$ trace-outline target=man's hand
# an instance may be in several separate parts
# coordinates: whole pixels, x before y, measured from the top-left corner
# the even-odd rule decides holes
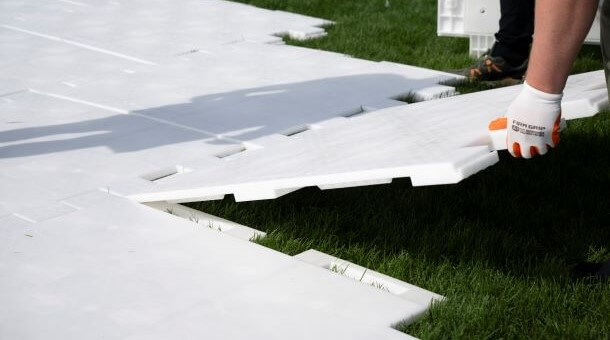
[[[550,94],[536,89],[525,82],[521,92],[508,108],[507,115],[507,147],[512,156],[517,157],[522,157],[528,159],[534,156],[546,154],[549,148],[555,147],[559,142],[559,132],[561,117],[561,104],[562,94]]]

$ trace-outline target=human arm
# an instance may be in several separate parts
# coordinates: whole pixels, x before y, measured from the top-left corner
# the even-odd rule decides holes
[[[554,147],[559,143],[559,125],[561,114],[561,101],[563,89],[578,51],[592,24],[598,5],[598,0],[536,0],[535,33],[526,80],[522,91],[508,108],[507,119],[507,146],[510,153],[516,157],[530,158],[538,154],[545,154],[549,148]]]

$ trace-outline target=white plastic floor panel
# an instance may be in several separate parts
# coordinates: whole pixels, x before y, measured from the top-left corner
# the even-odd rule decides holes
[[[329,271],[326,263],[340,261],[315,252],[292,258],[244,240],[258,233],[246,227],[180,208],[175,211],[188,219],[176,217],[130,200],[124,195],[159,191],[163,180],[223,167],[244,150],[261,150],[291,142],[295,132],[338,124],[379,109],[407,105],[395,98],[411,94],[426,100],[454,93],[454,88],[437,84],[457,77],[447,73],[391,63],[366,61],[339,54],[281,45],[283,33],[299,39],[323,36],[325,20],[216,0],[147,1],[43,0],[2,0],[0,8],[0,258],[0,339],[84,339],[92,336],[109,339],[300,339],[403,339],[409,337],[391,328],[393,324],[420,316],[439,295],[378,274],[366,278],[395,287],[391,293]],[[162,203],[151,203],[156,209],[167,206]]]
[[[280,140],[264,143],[264,138],[256,142],[267,146],[241,152],[226,158],[224,164],[198,169],[192,172],[160,179],[146,191],[130,196],[139,201],[157,201],[161,200],[194,201],[231,194],[239,201],[275,198],[306,186],[316,186],[325,189],[363,185],[389,183],[392,178],[409,177],[415,186],[455,183],[497,162],[498,156],[488,130],[488,122],[503,115],[510,102],[518,93],[521,86],[511,87],[379,110],[368,114],[318,123],[313,128]],[[608,104],[603,72],[599,71],[571,77],[566,88],[563,109],[564,118],[571,119],[591,116]]]
[[[91,337],[113,339],[284,339],[288,337],[298,339],[404,339],[405,335],[389,327],[392,322],[420,314],[428,307],[424,304],[409,300],[271,250],[125,199],[98,192],[96,204],[42,223],[29,223],[14,216],[0,218],[0,233],[3,245],[0,249],[0,299],[3,307],[0,311],[0,334],[3,339],[80,339]]]

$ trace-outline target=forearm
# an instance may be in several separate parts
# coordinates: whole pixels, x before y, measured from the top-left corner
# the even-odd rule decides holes
[[[598,4],[598,0],[536,0],[535,21],[535,33],[527,75],[527,82],[536,89],[549,93],[561,93],[571,69],[572,65],[589,30],[594,19]]]

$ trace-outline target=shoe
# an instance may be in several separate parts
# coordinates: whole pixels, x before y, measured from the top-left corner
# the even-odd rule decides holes
[[[490,50],[478,60],[476,64],[469,68],[466,76],[471,80],[491,81],[500,80],[508,78],[519,79],[523,78],[528,66],[528,60],[525,60],[521,65],[513,66],[506,62],[504,58],[500,56],[492,56]]]

